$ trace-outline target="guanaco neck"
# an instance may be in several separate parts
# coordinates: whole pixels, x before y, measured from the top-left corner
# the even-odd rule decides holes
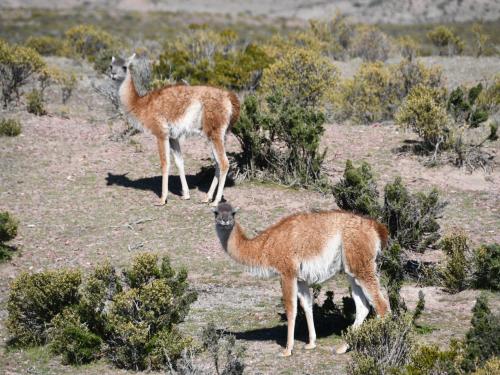
[[[130,67],[127,71],[126,76],[119,89],[119,93],[120,99],[126,111],[137,116],[138,114],[138,102],[140,98],[130,72]]]
[[[227,228],[217,227],[217,234],[224,249],[233,259],[239,263],[250,266],[267,266],[267,263],[263,256],[262,250],[260,244],[261,241],[257,238],[251,239],[247,237],[239,223],[237,223],[231,228]]]

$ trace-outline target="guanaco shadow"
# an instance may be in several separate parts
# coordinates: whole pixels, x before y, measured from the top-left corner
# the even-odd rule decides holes
[[[431,154],[434,150],[429,147],[425,142],[418,140],[413,140],[407,139],[403,141],[403,145],[391,149],[391,152],[395,154],[410,154],[420,156],[427,156]]]
[[[323,305],[314,304],[313,309],[314,320],[317,338],[327,337],[333,334],[339,336],[349,326],[353,323],[355,309],[353,300],[349,297],[343,297],[343,309],[333,303],[333,292],[327,292],[327,297]],[[280,324],[274,327],[254,329],[245,331],[227,331],[225,332],[234,335],[236,339],[240,340],[255,341],[268,341],[273,340],[279,345],[286,346],[287,328],[286,324]],[[307,343],[308,339],[308,332],[306,319],[302,309],[298,306],[295,331],[295,340]],[[279,314],[281,322],[286,322],[286,314],[283,312]]]
[[[107,186],[112,186],[114,185],[141,190],[148,190],[154,192],[159,197],[161,196],[162,184],[162,176],[158,176],[135,179],[132,179],[127,176],[128,173],[122,174],[114,174],[108,171],[108,176],[105,178]],[[190,189],[195,188],[205,193],[208,191],[215,172],[215,167],[204,167],[195,175],[186,175],[187,182]],[[169,175],[169,192],[178,196],[182,196],[182,188],[180,178],[178,175]],[[226,181],[225,187],[229,187],[234,186],[234,180],[228,177]]]

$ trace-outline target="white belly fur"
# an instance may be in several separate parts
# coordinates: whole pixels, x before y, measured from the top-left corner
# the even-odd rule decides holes
[[[329,240],[320,255],[302,262],[299,269],[299,280],[305,281],[309,284],[317,283],[321,283],[329,279],[342,270],[343,266],[342,245],[341,235],[339,232]]]
[[[188,107],[183,116],[176,121],[172,123],[165,123],[168,128],[169,136],[171,138],[177,139],[184,135],[197,134],[201,133],[202,121],[201,122],[202,117],[203,107],[201,102],[195,101]]]

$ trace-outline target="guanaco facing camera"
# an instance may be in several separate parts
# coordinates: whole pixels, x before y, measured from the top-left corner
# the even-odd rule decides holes
[[[235,219],[236,210],[229,203],[220,203],[213,211],[215,215],[216,232],[223,248],[234,260],[248,267],[251,272],[259,276],[280,275],[288,328],[286,348],[282,356],[291,356],[294,345],[294,332],[297,309],[297,296],[304,310],[308,326],[309,340],[305,348],[312,349],[316,347],[316,334],[313,319],[313,299],[308,285],[325,282],[341,270],[348,275],[356,308],[354,327],[359,327],[363,322],[369,313],[370,305],[374,307],[378,316],[384,316],[388,310],[388,305],[381,292],[379,281],[376,271],[376,256],[386,246],[388,235],[386,227],[376,221],[343,211],[326,211],[295,214],[285,218],[268,228],[252,239],[248,238],[240,225]],[[336,352],[341,353],[347,350],[347,344]]]

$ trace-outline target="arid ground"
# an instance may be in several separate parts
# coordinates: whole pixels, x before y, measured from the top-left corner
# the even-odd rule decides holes
[[[192,200],[180,200],[180,183],[174,167],[169,202],[163,207],[153,206],[162,188],[155,139],[144,133],[119,141],[115,140],[124,127],[120,122],[109,121],[109,107],[89,88],[89,78],[96,74],[86,64],[78,65],[66,59],[55,58],[50,61],[63,69],[78,71],[79,87],[66,106],[56,100],[48,106],[50,116],[38,117],[25,113],[20,105],[18,115],[23,125],[23,134],[14,138],[0,138],[0,210],[9,210],[20,219],[19,234],[14,243],[20,250],[10,262],[0,265],[0,368],[4,374],[108,374],[125,373],[102,362],[77,368],[63,365],[44,348],[25,350],[7,350],[6,307],[9,283],[22,271],[38,271],[50,268],[81,267],[86,271],[106,258],[119,267],[126,264],[138,252],[151,251],[170,256],[175,266],[187,266],[190,279],[199,296],[181,329],[196,336],[208,320],[234,334],[239,342],[247,347],[246,360],[248,374],[322,374],[343,373],[350,354],[335,356],[331,350],[341,339],[337,322],[319,322],[319,345],[313,352],[301,349],[307,336],[304,324],[299,326],[297,348],[292,358],[278,358],[286,333],[285,323],[279,320],[282,311],[279,280],[256,280],[228,258],[219,245],[210,208],[201,202],[212,176],[202,172],[202,167],[212,165],[208,146],[202,138],[185,139],[184,150]],[[328,150],[326,168],[333,183],[341,178],[346,159],[369,161],[381,185],[400,174],[410,189],[427,191],[436,186],[448,204],[440,221],[443,233],[455,225],[464,228],[475,245],[500,241],[500,173],[496,167],[491,173],[479,170],[471,174],[449,165],[428,168],[416,156],[398,151],[406,140],[414,139],[413,135],[402,132],[392,123],[365,125],[328,124],[322,143]],[[244,182],[227,186],[224,198],[241,208],[239,219],[249,235],[255,234],[284,215],[314,208],[328,209],[337,207],[332,195],[256,182]],[[453,337],[463,337],[469,326],[472,306],[479,292],[471,290],[452,295],[439,288],[406,284],[402,293],[410,307],[414,307],[420,288],[425,293],[426,307],[421,322],[432,328],[430,333],[419,335],[418,339],[445,347]],[[468,59],[468,58],[430,58],[424,63],[441,63],[449,82],[490,78],[499,70],[500,58]],[[323,291],[334,290],[336,303],[348,293],[347,284],[341,275],[323,285]],[[350,75],[358,62],[339,64],[345,75]],[[490,294],[491,305],[496,312],[500,307],[500,295]],[[238,151],[238,142],[229,134],[228,151]],[[426,253],[430,260],[438,261],[444,257],[436,250]],[[498,154],[498,147],[489,151]]]

